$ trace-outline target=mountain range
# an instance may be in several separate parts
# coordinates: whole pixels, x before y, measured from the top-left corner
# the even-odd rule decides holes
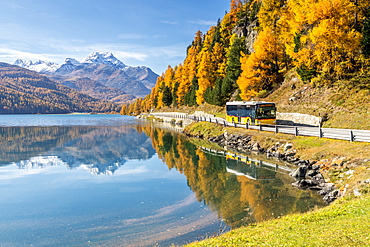
[[[86,112],[111,112],[119,110],[119,106],[111,102],[98,99],[61,84],[42,75],[36,72],[13,65],[5,63],[0,63],[0,114],[16,114],[57,113]]]
[[[29,60],[25,61],[21,59],[17,59],[13,64],[21,67],[41,73],[49,78],[69,87],[96,98],[107,100],[118,103],[127,103],[138,97],[143,97],[150,93],[156,82],[158,75],[149,68],[144,66],[134,67],[126,65],[115,57],[112,53],[106,52],[94,52],[80,61],[73,58],[66,58],[64,63],[60,65],[55,63],[42,61],[41,60],[34,62]]]

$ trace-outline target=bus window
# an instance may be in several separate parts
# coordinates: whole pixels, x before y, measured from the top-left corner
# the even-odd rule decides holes
[[[256,111],[256,118],[262,119],[265,118],[275,118],[276,116],[276,114],[275,107],[270,106],[268,107],[258,107]]]
[[[244,105],[240,105],[238,111],[240,117],[251,117],[251,107],[248,107]]]
[[[237,116],[237,105],[227,105],[226,110],[227,110],[227,114],[231,116]]]

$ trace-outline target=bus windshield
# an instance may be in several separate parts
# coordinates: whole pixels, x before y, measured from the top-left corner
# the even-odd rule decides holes
[[[258,107],[256,110],[256,118],[260,119],[269,118],[275,118],[276,116],[276,108],[273,106],[261,106],[263,107]]]

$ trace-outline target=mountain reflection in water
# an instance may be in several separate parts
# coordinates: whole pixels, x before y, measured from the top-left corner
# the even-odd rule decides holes
[[[163,246],[178,245],[215,235],[233,228],[298,212],[303,212],[324,204],[321,198],[313,192],[300,190],[291,186],[292,180],[287,171],[276,165],[260,161],[250,157],[241,158],[234,154],[216,154],[194,145],[188,138],[183,135],[145,124],[131,124],[123,126],[78,126],[0,127],[0,178],[6,177],[8,170],[1,170],[12,165],[17,167],[19,172],[27,170],[46,170],[51,167],[63,167],[76,172],[82,168],[90,171],[80,181],[64,178],[67,174],[62,172],[55,178],[48,180],[47,175],[40,177],[40,181],[32,180],[33,172],[29,177],[14,176],[16,179],[28,179],[24,184],[35,186],[36,195],[25,192],[21,194],[17,189],[20,180],[14,181],[9,192],[7,181],[0,182],[0,192],[4,193],[0,205],[0,245],[9,246],[23,240],[24,245],[47,243],[57,243],[62,246],[82,245],[89,241],[89,246],[109,244],[113,246],[152,246],[156,244]],[[51,188],[65,182],[54,190],[40,189],[47,183]],[[56,230],[45,230],[51,219]],[[127,167],[132,170],[119,173]],[[7,228],[8,223],[12,225],[12,229]],[[20,240],[24,234],[29,237]],[[94,175],[113,175],[108,177]],[[4,245],[1,239],[7,239]],[[24,186],[19,189],[25,190]],[[21,223],[19,217],[23,218]]]
[[[0,150],[0,165],[3,164],[15,163],[20,169],[31,168],[41,168],[45,166],[64,165],[71,169],[79,167],[82,167],[88,170],[93,174],[98,175],[105,174],[110,175],[128,160],[138,159],[139,160],[146,160],[152,157],[155,153],[150,140],[144,133],[139,133],[134,127],[100,126],[55,126],[51,127],[0,127],[0,137],[2,148]]]

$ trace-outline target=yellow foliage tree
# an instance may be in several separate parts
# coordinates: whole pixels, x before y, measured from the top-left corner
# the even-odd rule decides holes
[[[179,105],[183,105],[184,103],[184,99],[186,94],[189,90],[192,81],[195,76],[196,76],[197,72],[198,60],[197,61],[199,50],[201,49],[202,43],[202,32],[198,31],[191,46],[188,48],[187,55],[182,66],[182,73],[181,80],[179,80],[178,90],[177,95],[177,101]]]
[[[212,50],[212,56],[213,62],[217,64],[216,76],[222,78],[224,78],[226,74],[226,63],[227,61],[226,56],[226,52],[224,47],[222,43],[216,42]]]
[[[199,105],[203,104],[204,100],[204,94],[207,88],[213,86],[214,83],[215,71],[217,71],[217,68],[213,62],[212,55],[212,49],[211,44],[212,40],[212,36],[211,34],[207,34],[203,43],[203,47],[201,51],[198,55],[198,59],[199,63],[197,73],[198,83],[199,87],[197,91],[196,92],[196,100],[198,105]]]
[[[262,4],[259,12],[258,13],[258,18],[260,25],[261,28],[263,29],[267,27],[271,28],[271,29],[275,31],[273,32],[280,33],[281,24],[283,24],[279,21],[286,13],[286,0],[262,0]]]
[[[286,39],[290,39],[290,43],[287,46],[287,53],[292,57],[295,62],[296,67],[300,69],[312,70],[327,76],[332,79],[339,78],[352,70],[356,64],[356,60],[360,53],[361,33],[355,29],[357,6],[350,0],[292,0],[288,2],[288,9],[289,13],[282,21],[289,27],[285,35]]]
[[[254,52],[250,55],[243,55],[241,59],[241,64],[242,72],[237,81],[237,83],[241,91],[241,99],[248,100],[256,95],[260,91],[270,89],[275,83],[279,83],[282,79],[282,75],[280,71],[282,64],[284,53],[284,48],[270,28],[267,28],[259,34],[255,43],[254,44]]]

